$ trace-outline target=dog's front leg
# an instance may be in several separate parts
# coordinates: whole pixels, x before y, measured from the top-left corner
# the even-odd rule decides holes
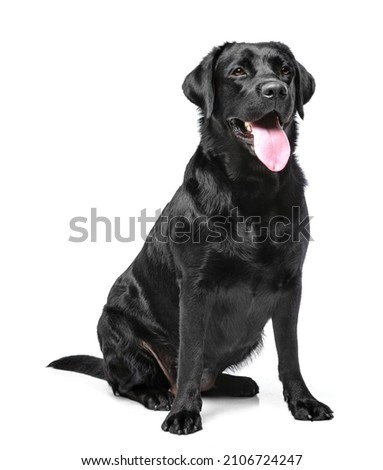
[[[327,420],[333,418],[333,413],[329,407],[315,399],[307,387],[301,374],[298,356],[297,327],[298,314],[301,296],[301,280],[299,279],[294,287],[291,287],[289,291],[283,294],[273,315],[273,326],[279,361],[279,376],[283,386],[284,396],[289,408],[295,419],[302,420]]]
[[[203,353],[206,322],[209,315],[211,302],[211,294],[204,292],[195,286],[195,282],[190,278],[182,281],[180,296],[180,338],[177,379],[177,393],[171,410],[162,425],[162,430],[177,434],[189,434],[202,429],[200,411],[202,407],[201,392],[200,388],[203,366]]]

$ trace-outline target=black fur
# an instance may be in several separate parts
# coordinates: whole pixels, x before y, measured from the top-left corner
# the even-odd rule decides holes
[[[48,367],[53,367],[53,368],[77,372],[92,376],[96,378],[102,379],[106,379],[104,368],[104,362],[102,359],[87,355],[77,355],[73,356],[68,356],[54,361],[49,364]]]
[[[201,142],[186,169],[183,183],[158,220],[138,256],[112,287],[98,326],[98,335],[104,360],[81,356],[74,356],[53,362],[52,367],[81,372],[107,379],[116,394],[141,402],[149,408],[171,410],[161,428],[172,433],[187,434],[201,429],[201,393],[253,396],[259,389],[252,379],[224,374],[225,369],[239,365],[261,347],[263,327],[272,318],[279,360],[279,374],[289,408],[296,419],[311,420],[332,419],[332,411],[312,396],[302,378],[298,362],[297,322],[301,293],[301,276],[308,240],[296,227],[307,215],[304,193],[305,179],[294,155],[297,133],[296,112],[303,118],[303,108],[314,92],[314,78],[297,62],[289,49],[281,43],[228,43],[214,50],[187,76],[183,85],[184,94],[201,109]],[[272,112],[277,113],[289,140],[292,151],[288,164],[279,172],[272,172],[256,157],[252,148],[237,137],[229,124],[230,118],[253,122]],[[265,97],[262,89],[270,83],[281,91],[278,95]],[[270,227],[267,239],[253,227]],[[254,218],[242,225],[241,217]],[[297,224],[280,224],[287,219]],[[293,207],[300,209],[300,215],[294,214]]]

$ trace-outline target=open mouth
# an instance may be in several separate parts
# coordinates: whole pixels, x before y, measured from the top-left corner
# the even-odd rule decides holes
[[[281,171],[286,165],[289,159],[291,151],[288,139],[283,129],[283,124],[279,116],[275,111],[267,114],[257,121],[244,121],[238,118],[229,118],[228,123],[235,137],[250,146],[250,151],[255,154],[262,163],[270,170],[276,172]]]
[[[248,121],[244,121],[238,118],[231,118],[227,120],[231,129],[236,136],[238,138],[242,139],[251,144],[253,143],[253,126],[257,126],[265,128],[269,128],[276,127],[277,124],[279,127],[283,128],[283,125],[279,116],[276,112],[272,112],[267,114],[260,119],[254,122]]]

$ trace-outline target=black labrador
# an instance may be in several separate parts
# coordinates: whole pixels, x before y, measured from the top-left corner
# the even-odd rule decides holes
[[[331,409],[314,398],[302,378],[298,359],[297,324],[301,293],[302,268],[309,239],[308,217],[304,194],[305,179],[294,155],[297,134],[296,113],[303,119],[303,107],[314,94],[315,80],[294,57],[288,47],[281,43],[228,43],[213,49],[185,79],[183,89],[186,97],[200,109],[201,142],[187,166],[183,182],[158,219],[136,259],[117,280],[111,290],[98,325],[98,336],[104,360],[88,356],[71,356],[54,361],[50,366],[84,373],[107,380],[115,394],[138,401],[149,409],[170,411],[162,426],[163,430],[178,434],[192,433],[201,429],[201,393],[252,397],[259,392],[257,384],[250,378],[226,374],[224,370],[238,365],[261,348],[263,329],[268,320],[272,319],[279,361],[279,375],[289,409],[295,418],[301,420],[327,420],[333,417]]]

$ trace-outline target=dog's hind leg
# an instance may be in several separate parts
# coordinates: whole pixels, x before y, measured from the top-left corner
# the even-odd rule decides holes
[[[203,393],[207,396],[221,396],[244,397],[251,397],[256,395],[259,391],[259,387],[255,381],[248,377],[240,376],[236,376],[224,373],[220,373],[215,380],[213,387]]]
[[[156,410],[170,410],[174,397],[170,391],[172,384],[157,361],[157,357],[153,356],[143,340],[138,338],[133,324],[129,324],[129,319],[122,312],[107,307],[104,311],[98,326],[98,334],[101,347],[104,357],[106,378],[115,395],[129,398],[142,404],[149,409]]]
[[[149,409],[156,410],[170,410],[174,398],[170,391],[170,385],[167,379],[155,361],[141,353],[130,348],[124,350],[123,356],[105,351],[106,376],[108,382],[111,386],[115,395],[129,398],[142,404]]]

